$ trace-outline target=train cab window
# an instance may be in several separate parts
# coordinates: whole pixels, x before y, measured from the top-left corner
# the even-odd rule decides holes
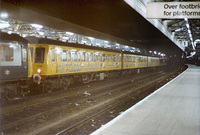
[[[71,54],[72,60],[73,62],[77,61],[77,52],[76,51],[72,51]]]
[[[61,61],[67,61],[67,51],[65,50],[64,49],[61,53]]]
[[[44,62],[45,48],[41,47],[37,47],[39,48],[36,48],[35,57],[35,63],[44,63]]]
[[[26,62],[27,60],[27,52],[26,48],[23,48],[22,51],[22,62]]]
[[[0,45],[1,49],[1,61],[10,62],[14,60],[14,56],[13,58],[14,54],[14,49],[10,47],[8,46],[10,45],[6,45],[2,44]]]
[[[52,61],[55,61],[55,51],[51,51],[51,57]]]

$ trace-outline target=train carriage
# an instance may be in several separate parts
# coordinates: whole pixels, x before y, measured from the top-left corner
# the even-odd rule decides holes
[[[6,33],[1,32],[0,35],[1,39],[0,44],[0,81],[1,85],[0,90],[1,88],[1,94],[6,96],[8,99],[9,97],[7,96],[17,95],[23,95],[27,94],[28,91],[29,93],[27,81],[28,71],[28,64],[27,49],[27,45],[28,41],[19,36],[15,34],[12,34],[10,35]]]
[[[1,33],[0,52],[1,56],[0,62],[1,68],[1,77],[0,75],[1,83],[1,94],[11,97],[15,97],[18,95],[26,95],[30,90],[35,91],[33,88],[39,88],[40,91],[42,87],[43,92],[51,92],[58,89],[58,88],[65,89],[70,85],[75,82],[80,82],[87,83],[92,81],[101,80],[108,78],[120,77],[120,75],[130,75],[130,73],[138,73],[142,72],[147,69],[154,69],[155,67],[165,65],[165,59],[161,59],[158,57],[149,56],[140,54],[136,54],[128,52],[122,52],[120,51],[96,47],[80,45],[75,43],[62,42],[60,41],[43,38],[30,37],[26,37],[27,40],[17,35]]]
[[[147,67],[147,56],[144,56],[131,53],[124,53],[123,56],[123,67],[124,71],[126,69],[143,68]]]
[[[58,87],[67,88],[75,79],[80,80],[85,83],[95,80],[102,80],[106,77],[110,76],[109,71],[114,71],[122,69],[122,60],[121,52],[115,51],[106,51],[106,49],[89,48],[77,46],[73,46],[76,44],[69,44],[56,41],[54,44],[55,41],[47,40],[43,39],[39,39],[39,44],[29,44],[29,53],[32,55],[29,55],[31,61],[29,61],[29,67],[32,67],[29,71],[29,76],[33,76],[33,81],[37,83],[41,83],[49,87],[45,89],[49,90],[50,88],[55,89],[55,87],[60,88]]]
[[[154,57],[148,56],[148,67],[153,67],[160,66],[160,58],[156,57]],[[162,61],[162,63],[163,63],[163,62]]]

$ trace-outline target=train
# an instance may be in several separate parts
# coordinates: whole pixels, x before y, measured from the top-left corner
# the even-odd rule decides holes
[[[18,96],[23,96],[33,91],[32,89],[35,87],[41,88],[42,92],[49,93],[55,90],[60,89],[66,89],[72,84],[76,82],[84,83],[88,83],[92,81],[99,81],[104,80],[108,78],[112,78],[119,77],[122,75],[128,75],[133,72],[141,73],[144,69],[148,70],[152,70],[158,67],[162,67],[166,65],[166,59],[162,57],[138,54],[134,53],[91,46],[81,45],[74,43],[63,42],[46,38],[28,37],[25,39],[15,34],[8,34],[1,31],[1,39],[0,43],[1,53],[1,62],[0,60],[1,71],[0,69],[1,75],[0,79],[1,87],[1,97],[5,97],[7,99]]]

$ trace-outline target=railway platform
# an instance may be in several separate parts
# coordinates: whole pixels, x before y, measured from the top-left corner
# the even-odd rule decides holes
[[[138,103],[126,111],[121,114],[117,117],[91,134],[92,135],[200,135],[200,67],[192,65],[188,65],[188,69],[181,74],[177,77]]]

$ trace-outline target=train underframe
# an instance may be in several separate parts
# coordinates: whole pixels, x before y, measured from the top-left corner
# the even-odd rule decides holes
[[[122,76],[126,76],[134,74],[136,74],[144,72],[150,72],[160,70],[162,70],[166,67],[164,66],[160,66],[156,67],[153,67],[139,68],[123,70],[118,70],[99,72],[80,73],[78,74],[65,75],[51,76],[45,77],[45,81],[40,83],[39,85],[40,85],[42,89],[41,91],[44,93],[50,93],[54,91],[62,89],[63,90],[69,89],[68,88],[68,87],[74,84],[77,85],[81,83],[87,83],[95,81],[99,81],[108,79],[112,79],[117,78]]]
[[[159,70],[163,70],[166,66],[158,66],[160,67],[155,67],[139,68],[123,70],[118,70],[99,72],[93,72],[77,74],[66,75],[50,76],[46,77],[43,81],[35,83],[34,80],[30,79],[20,80],[16,81],[12,81],[2,82],[1,85],[1,98],[8,99],[25,96],[28,94],[37,93],[50,93],[54,91],[61,90],[65,90],[69,88],[69,86],[74,84],[76,85],[80,83],[87,83],[95,81],[99,81],[108,79],[112,79],[117,78],[123,76],[127,76],[144,72],[150,72]]]
[[[1,82],[0,86],[1,96],[0,98],[2,99],[6,99],[7,100],[15,98],[24,96],[30,93],[30,89],[29,84],[30,81],[26,79],[23,79],[19,80],[12,80]]]

